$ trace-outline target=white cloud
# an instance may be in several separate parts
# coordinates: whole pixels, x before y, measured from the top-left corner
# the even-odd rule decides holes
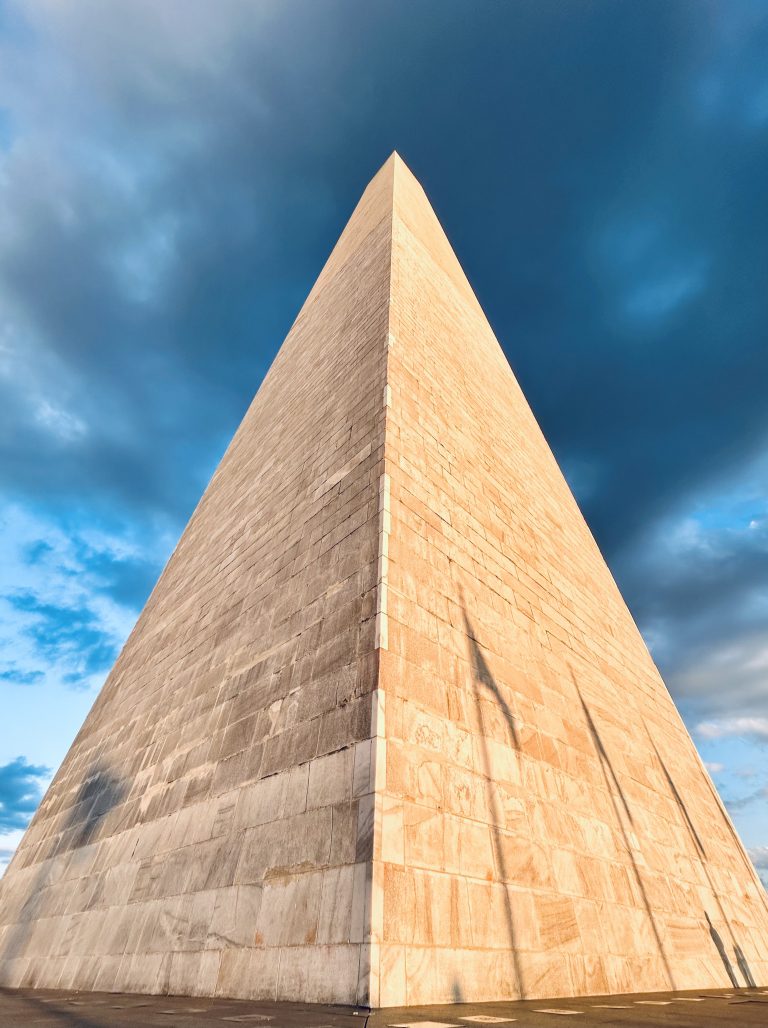
[[[701,738],[710,740],[731,737],[749,737],[754,739],[768,741],[768,718],[743,716],[727,718],[719,720],[704,721],[699,723],[695,726],[695,731]]]
[[[83,420],[42,398],[38,403],[35,413],[35,420],[53,434],[64,441],[73,441],[83,436],[87,431],[87,426]]]
[[[713,628],[711,644],[707,644],[705,624],[703,639],[693,640],[688,655],[683,651],[677,655],[675,668],[669,676],[669,683],[678,699],[693,702],[700,712],[707,714],[703,721],[711,720],[718,724],[728,724],[737,721],[768,725],[768,717],[764,714],[768,709],[768,671],[765,664],[768,659],[768,633],[764,630],[750,631],[748,627],[733,626],[733,637],[729,639],[717,635]],[[740,717],[722,716],[735,709],[746,712]]]
[[[5,871],[10,861],[24,834],[24,829],[19,829],[11,832],[0,834],[0,876]]]
[[[709,772],[713,775],[718,774],[725,770],[725,764],[718,762],[705,762],[705,766]]]

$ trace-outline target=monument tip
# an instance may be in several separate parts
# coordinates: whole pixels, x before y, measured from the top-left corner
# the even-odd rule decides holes
[[[382,166],[382,169],[389,169],[393,174],[396,169],[405,170],[411,175],[413,174],[408,166],[405,162],[400,154],[397,150],[393,149],[389,156]]]

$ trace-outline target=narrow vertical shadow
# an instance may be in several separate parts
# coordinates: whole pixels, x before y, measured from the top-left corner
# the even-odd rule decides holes
[[[738,988],[739,984],[734,972],[721,937],[714,927],[706,910],[705,915],[709,929],[709,933],[722,961],[729,978],[734,987]]]
[[[757,889],[757,896],[768,914],[768,896],[752,862],[749,858],[728,816],[721,798],[708,775],[705,775],[705,779],[719,813],[738,851],[742,856],[746,868]]]
[[[614,800],[617,793],[630,823],[634,826],[634,819],[629,807],[624,793],[619,783],[611,761],[606,751],[600,735],[595,725],[589,709],[576,683],[574,675],[571,668],[571,676],[578,694],[592,740],[601,762],[604,776],[608,790]],[[613,783],[615,794],[611,791],[608,781],[608,775]]]
[[[593,744],[598,756],[607,791],[610,796],[616,819],[621,831],[625,849],[630,859],[636,883],[638,887],[671,988],[676,989],[675,981],[640,871],[632,849],[627,831],[616,799],[617,793],[630,824],[634,824],[625,795],[619,783],[611,762],[587,705],[576,681],[573,669],[569,668],[572,680],[581,704]]]
[[[465,608],[463,608],[463,616],[470,652],[470,657],[474,686],[486,689],[501,709],[510,735],[510,739],[515,749],[519,749],[519,740],[512,712],[504,698],[491,672],[484,655],[476,638]],[[474,689],[479,704],[479,688]]]
[[[757,988],[756,983],[752,975],[748,964],[743,952],[737,943],[734,947],[734,951],[737,961],[738,966],[749,988]]]
[[[646,722],[644,720],[644,727],[655,753],[671,793],[678,807],[683,821],[693,842],[699,861],[719,910],[722,922],[727,926],[738,964],[748,986],[752,978],[748,965],[734,935],[733,929],[722,904],[709,870],[706,854],[703,844],[689,814],[687,807],[678,790],[657,748]],[[723,945],[706,912],[705,916],[710,927],[710,934],[718,949],[731,979],[736,987],[740,987],[734,976],[732,966],[727,959]]]
[[[491,835],[495,859],[501,876],[504,895],[504,915],[509,946],[512,956],[518,996],[522,1001],[526,994],[516,935],[513,910],[507,888],[508,883],[507,866],[499,828],[501,821],[498,797],[493,787],[494,782],[486,734],[484,729],[482,705],[481,701],[483,689],[489,694],[502,711],[509,733],[511,745],[516,749],[520,748],[512,713],[501,692],[491,672],[469,619],[462,589],[461,601],[465,632],[469,648],[473,694],[480,730],[480,736],[487,801],[491,815]]]
[[[706,860],[706,852],[700,837],[692,821],[687,808],[657,748],[646,723],[644,722],[645,729],[660,765],[670,791],[676,803],[702,863]]]

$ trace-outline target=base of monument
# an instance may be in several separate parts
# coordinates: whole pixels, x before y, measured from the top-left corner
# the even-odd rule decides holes
[[[700,1028],[764,1026],[768,1023],[768,989],[700,990],[686,992],[601,996],[573,999],[481,1004],[465,1004],[369,1010],[363,1008],[287,1003],[258,1003],[250,1001],[111,993],[87,993],[56,990],[0,989],[0,1028],[19,1028],[22,1024],[51,1028],[132,1028],[167,1025],[171,1028],[205,1028],[238,1024],[274,1028],[478,1028],[482,1026],[526,1028],[547,1028],[562,1024],[563,1016],[575,1016],[575,1024],[592,1028],[599,1026],[641,1025],[684,1028],[693,1024]]]

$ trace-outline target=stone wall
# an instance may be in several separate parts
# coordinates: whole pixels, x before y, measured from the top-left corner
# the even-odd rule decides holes
[[[370,724],[377,670],[375,616],[391,225],[391,177],[383,173],[370,185],[272,366],[0,885],[0,981],[8,985],[213,994],[354,1002],[358,993],[372,828]]]
[[[768,981],[768,909],[766,897],[663,683],[485,318],[418,183],[399,162],[394,195],[392,295],[387,382],[391,391],[385,446],[391,513],[387,586],[387,642],[380,667],[385,706],[386,767],[378,809],[374,875],[381,914],[374,928],[379,974],[374,976],[374,996],[385,1005],[731,985],[708,924],[708,915],[741,981],[734,947],[740,947],[755,979]]]

